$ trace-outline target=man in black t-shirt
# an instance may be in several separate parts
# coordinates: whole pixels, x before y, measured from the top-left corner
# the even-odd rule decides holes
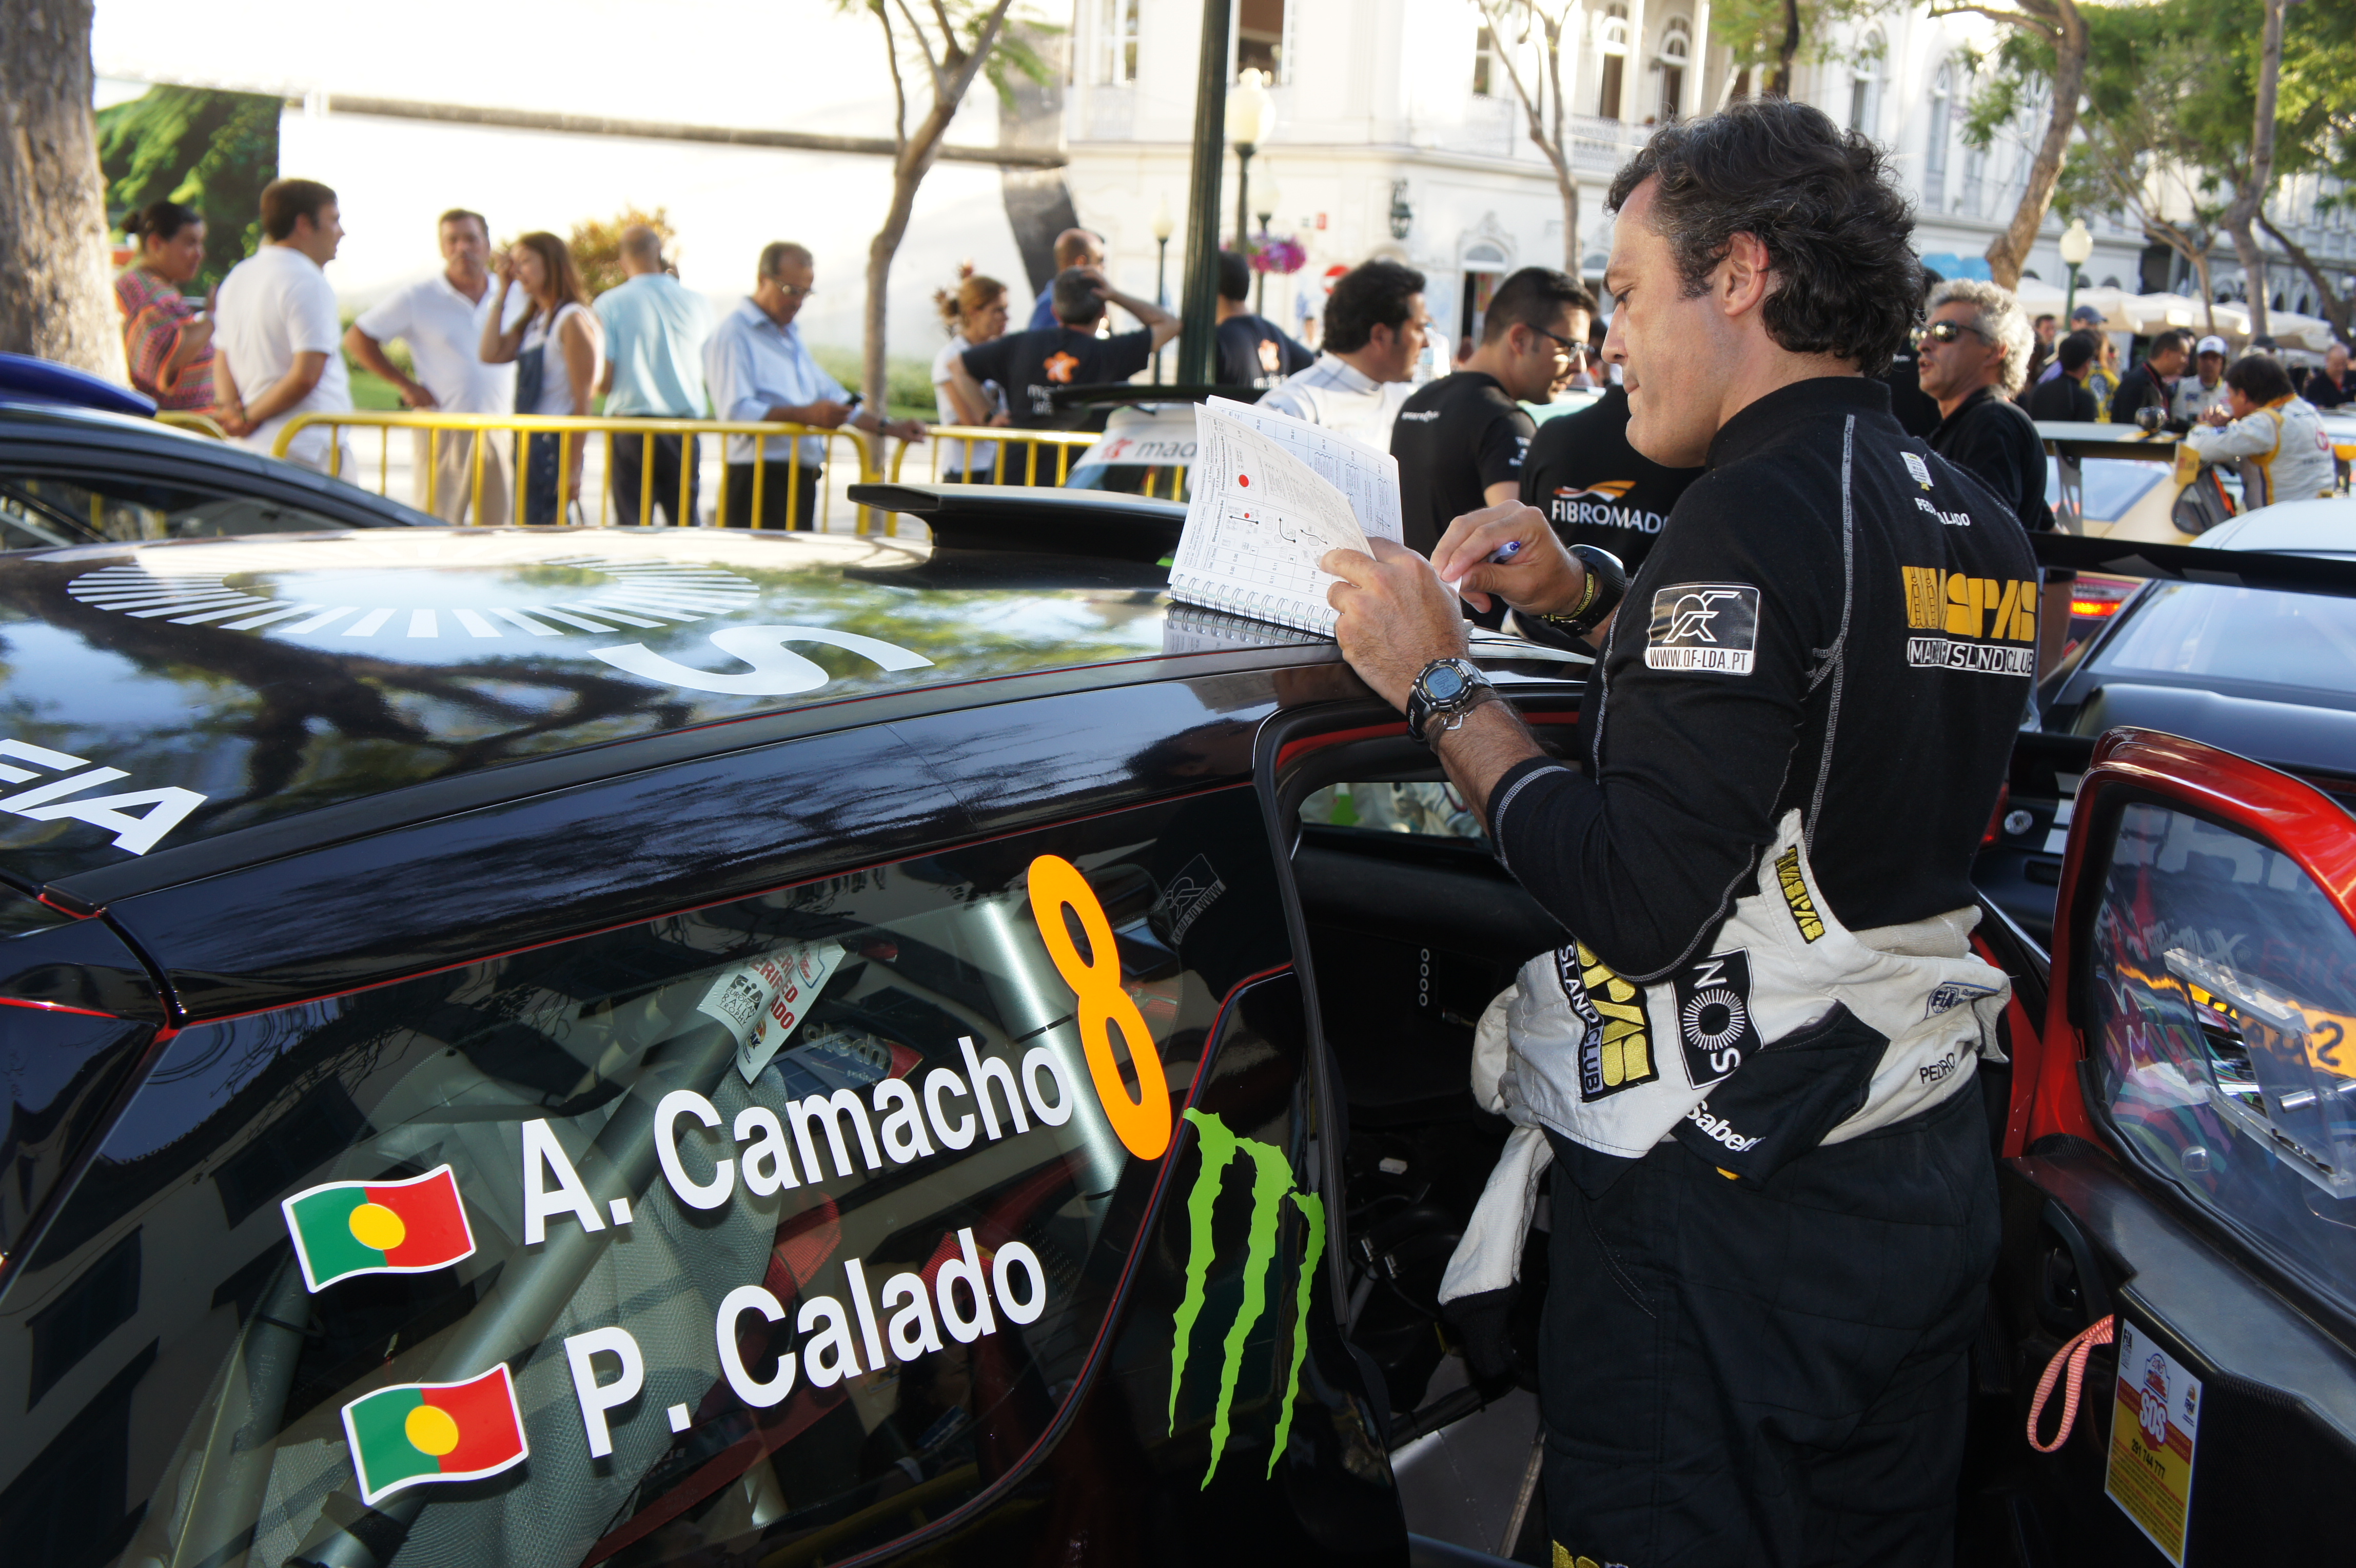
[[[1265,389],[1313,364],[1316,354],[1265,318],[1248,310],[1251,275],[1247,259],[1237,252],[1222,251],[1218,253],[1219,292],[1216,334],[1216,381],[1221,385]]]
[[[1430,562],[1384,540],[1324,556],[1344,658],[1409,725],[1486,825],[1499,861],[1575,940],[1529,961],[1480,1029],[1475,1092],[1515,1123],[1440,1294],[1478,1377],[1526,1374],[1507,1326],[1539,1183],[1552,1162],[1548,1281],[1536,1346],[1546,1522],[1553,1562],[1945,1563],[1952,1556],[1974,1345],[1982,1333],[2001,1219],[1976,1063],[1995,1049],[2010,983],[1969,946],[1978,910],[1971,873],[2029,693],[2037,627],[2034,555],[2015,520],[1980,484],[1899,427],[1878,374],[1917,317],[1912,205],[1880,149],[1805,103],[1769,97],[1657,129],[1612,183],[1609,359],[1624,366],[1634,446],[1667,466],[1706,465],[1625,592],[1566,551],[1538,512],[1515,503],[1457,520]],[[1553,756],[1471,663],[1458,601],[1491,598],[1574,632],[1620,606],[1581,703],[1576,749]]]
[[[1613,384],[1589,408],[1539,424],[1524,463],[1519,499],[1544,511],[1564,545],[1592,544],[1612,553],[1632,574],[1642,564],[1680,495],[1704,470],[1698,467],[1669,468],[1644,457],[1628,443],[1629,404],[1625,388]]]
[[[2091,333],[2074,332],[2061,341],[2056,353],[2061,373],[2030,387],[2025,405],[2032,420],[2068,423],[2094,423],[2099,419],[2100,403],[2087,383],[2100,345]]]
[[[1536,426],[1519,403],[1546,401],[1553,386],[1583,361],[1595,301],[1580,282],[1553,269],[1531,267],[1515,272],[1498,286],[1484,318],[1481,343],[1458,372],[1431,381],[1404,402],[1392,429],[1391,450],[1398,464],[1405,544],[1428,557],[1455,517],[1520,499],[1522,464]]]
[[[988,401],[980,383],[993,380],[1007,390],[1012,425],[1018,428],[1077,430],[1088,427],[1091,411],[1085,407],[1055,408],[1052,398],[1056,388],[1123,381],[1148,367],[1153,352],[1179,333],[1180,318],[1151,304],[1113,289],[1099,269],[1076,266],[1060,273],[1052,288],[1058,328],[1009,334],[970,349],[949,363],[958,393],[979,406]],[[1094,334],[1108,300],[1119,305],[1146,325],[1138,330],[1100,338]]]
[[[2138,411],[2147,406],[2158,408],[2164,424],[2169,418],[2176,379],[2187,369],[2192,339],[2190,334],[2172,329],[2158,334],[2154,339],[2145,360],[2123,377],[2109,404],[2111,423],[2134,426]]]

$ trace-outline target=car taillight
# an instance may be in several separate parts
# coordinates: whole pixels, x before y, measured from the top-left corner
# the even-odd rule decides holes
[[[2070,614],[2074,618],[2099,618],[2110,617],[2120,609],[2122,601],[2115,599],[2073,598],[2070,602]]]

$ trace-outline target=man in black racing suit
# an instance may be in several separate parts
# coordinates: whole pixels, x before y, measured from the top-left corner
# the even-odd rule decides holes
[[[1969,875],[2035,666],[2036,564],[2012,510],[1895,422],[1878,373],[1911,330],[1920,293],[1907,206],[1873,145],[1804,104],[1770,99],[1661,130],[1614,181],[1609,360],[1625,367],[1634,447],[1666,466],[1704,465],[1621,601],[1583,705],[1576,766],[1549,757],[1469,665],[1456,598],[1503,597],[1532,636],[1587,630],[1610,607],[1612,573],[1564,552],[1535,509],[1501,505],[1456,519],[1430,563],[1388,543],[1326,556],[1342,651],[1377,693],[1399,705],[1489,825],[1501,859],[1576,940],[1533,961],[1482,1022],[1475,1083],[1518,1123],[1441,1291],[1461,1324],[1510,1291],[1541,1173],[1552,1163],[1551,1266],[1539,1346],[1547,1518],[1556,1561],[1633,1565],[1949,1562],[1966,1397],[1966,1362],[1998,1236],[1989,1135],[1975,1078],[2008,986],[1968,946],[1976,909]]]

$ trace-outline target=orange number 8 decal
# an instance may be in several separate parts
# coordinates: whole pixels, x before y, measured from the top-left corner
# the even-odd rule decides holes
[[[1130,995],[1122,988],[1119,959],[1110,924],[1097,896],[1076,866],[1060,857],[1042,854],[1030,863],[1027,889],[1037,927],[1057,972],[1076,993],[1081,1040],[1096,1093],[1115,1133],[1132,1155],[1148,1160],[1160,1157],[1170,1144],[1173,1124],[1166,1076],[1146,1022]],[[1131,1098],[1113,1052],[1111,1026],[1118,1023],[1138,1082],[1138,1097]],[[1082,960],[1062,913],[1066,908],[1076,914],[1095,960],[1093,963]]]

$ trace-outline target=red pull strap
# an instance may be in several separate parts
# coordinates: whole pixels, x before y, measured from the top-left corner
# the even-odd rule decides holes
[[[2094,1347],[2111,1345],[2115,1333],[2115,1316],[2106,1316],[2072,1338],[2056,1352],[2041,1377],[2027,1423],[2027,1439],[2033,1449],[2047,1454],[2057,1452],[2068,1439],[2078,1413],[2087,1361]],[[2068,1378],[2059,1428],[2051,1444],[2040,1441],[2038,1430],[2047,1401],[2067,1361]]]

